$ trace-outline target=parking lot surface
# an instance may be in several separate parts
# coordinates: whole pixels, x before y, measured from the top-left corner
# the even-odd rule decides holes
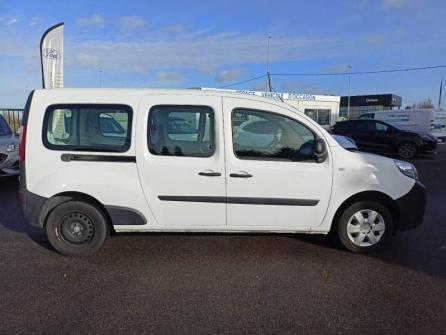
[[[49,244],[43,231],[27,226],[21,217],[17,198],[18,184],[15,179],[0,179],[0,334],[50,333],[71,334],[152,333],[157,334],[273,334],[326,334],[379,334],[437,334],[446,333],[446,145],[440,145],[439,155],[434,158],[420,158],[414,161],[428,190],[428,206],[424,225],[414,230],[401,233],[394,237],[392,245],[385,251],[369,255],[358,255],[347,252],[329,238],[322,236],[292,235],[150,234],[112,235],[98,254],[87,258],[69,258],[56,254]]]

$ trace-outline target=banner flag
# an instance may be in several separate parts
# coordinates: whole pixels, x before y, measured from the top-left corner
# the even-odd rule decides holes
[[[64,84],[63,69],[63,36],[64,22],[57,24],[47,30],[43,35],[40,44],[41,65],[42,71],[42,84],[43,88],[62,88]]]

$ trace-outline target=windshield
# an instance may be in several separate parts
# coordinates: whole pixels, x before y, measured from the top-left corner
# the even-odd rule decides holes
[[[9,126],[6,122],[1,116],[0,118],[0,136],[10,135],[11,134],[11,130]]]

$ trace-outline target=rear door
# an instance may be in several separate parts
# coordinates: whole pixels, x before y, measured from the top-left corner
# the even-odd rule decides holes
[[[226,198],[222,106],[220,97],[193,95],[167,94],[165,95],[148,95],[142,99],[138,112],[137,129],[137,162],[139,174],[147,202],[160,226],[175,229],[226,227]]]

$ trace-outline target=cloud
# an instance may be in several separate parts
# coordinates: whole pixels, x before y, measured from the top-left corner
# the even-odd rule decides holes
[[[105,22],[105,20],[103,16],[99,14],[94,14],[96,15],[93,15],[85,17],[80,17],[76,19],[76,23],[81,26],[90,26],[103,27]]]
[[[179,34],[185,32],[187,29],[185,25],[179,24],[175,24],[167,27],[167,31],[173,34]]]
[[[201,74],[206,75],[210,75],[216,72],[216,67],[211,65],[204,65],[200,67],[199,66],[198,70]]]
[[[383,0],[383,4],[384,8],[389,9],[393,9],[402,7],[406,5],[411,1],[409,0]]]
[[[215,79],[215,81],[220,82],[229,81],[233,81],[239,79],[245,72],[245,70],[240,68],[236,68],[238,69],[225,70],[218,73]]]
[[[131,30],[142,27],[147,23],[143,19],[137,16],[124,16],[119,18],[119,22],[123,30]]]
[[[0,23],[2,23],[8,26],[10,26],[19,22],[19,19],[15,17],[10,17],[8,18],[4,17],[0,17]]]
[[[37,25],[41,22],[41,19],[38,17],[33,17],[29,23],[29,26],[33,27]]]
[[[174,71],[161,71],[157,73],[156,78],[157,81],[176,82],[180,82],[184,80],[184,78],[182,74],[178,72]]]

